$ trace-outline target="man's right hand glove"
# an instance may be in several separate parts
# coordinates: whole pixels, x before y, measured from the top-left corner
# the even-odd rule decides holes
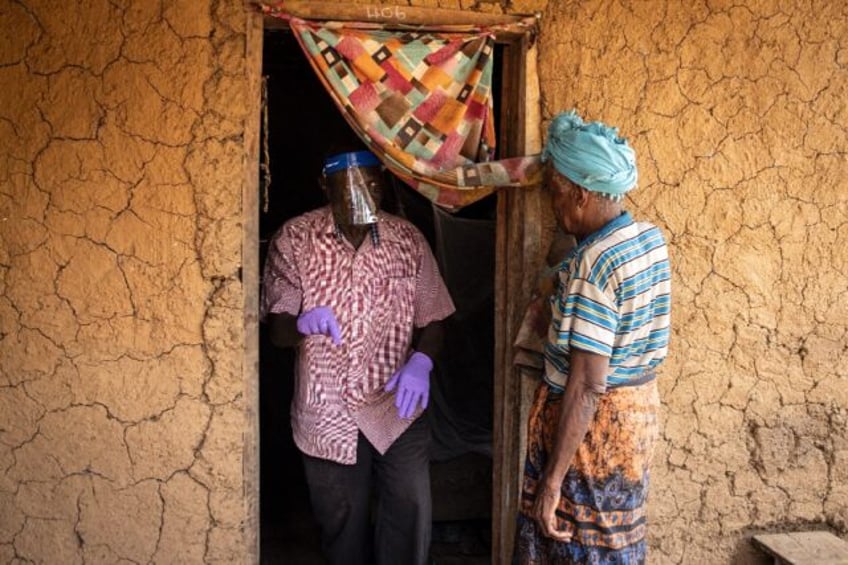
[[[342,345],[341,333],[335,316],[331,307],[325,306],[319,306],[301,313],[297,320],[296,326],[299,332],[305,336],[312,335],[324,335],[330,337],[335,345]]]

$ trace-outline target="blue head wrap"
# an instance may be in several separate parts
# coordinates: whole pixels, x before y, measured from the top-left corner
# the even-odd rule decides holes
[[[573,182],[591,191],[601,193],[614,198],[621,197],[636,185],[638,177],[634,152],[625,139],[618,136],[618,130],[599,122],[585,123],[574,109],[555,116],[549,127],[546,145],[542,154],[542,161],[552,160],[556,170]]]

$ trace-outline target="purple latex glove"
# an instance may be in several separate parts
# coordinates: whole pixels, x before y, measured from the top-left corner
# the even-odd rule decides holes
[[[422,410],[427,408],[429,397],[429,374],[433,367],[433,362],[425,353],[415,352],[403,366],[394,374],[385,387],[386,392],[391,392],[397,387],[395,405],[398,409],[399,418],[408,418],[412,416],[420,400]]]
[[[302,313],[297,319],[296,327],[299,332],[304,335],[325,335],[332,338],[334,345],[341,345],[341,333],[335,316],[331,307],[325,306],[319,306]]]

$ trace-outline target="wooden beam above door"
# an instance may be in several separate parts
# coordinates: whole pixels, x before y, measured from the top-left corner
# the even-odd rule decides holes
[[[403,6],[383,4],[353,4],[323,1],[301,0],[286,0],[281,2],[256,2],[265,10],[281,12],[303,19],[327,21],[353,21],[416,27],[424,26],[449,25],[483,27],[518,25],[533,26],[538,16],[491,14],[470,11],[436,8]],[[280,28],[288,27],[284,20],[278,20]],[[266,28],[278,26],[269,25],[266,19]]]

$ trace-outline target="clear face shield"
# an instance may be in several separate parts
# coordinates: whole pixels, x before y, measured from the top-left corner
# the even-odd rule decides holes
[[[331,156],[324,163],[324,174],[327,192],[335,221],[342,225],[366,225],[376,223],[382,194],[383,182],[381,165],[376,156],[366,150]]]

